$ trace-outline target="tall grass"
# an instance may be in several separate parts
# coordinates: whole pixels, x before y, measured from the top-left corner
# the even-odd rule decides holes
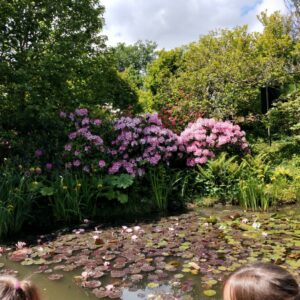
[[[29,184],[27,178],[16,173],[12,172],[4,171],[0,177],[0,239],[6,236],[10,233],[15,233],[20,231],[25,223],[27,223],[32,217],[32,209],[33,203],[36,197],[36,193],[30,189]]]
[[[261,210],[265,211],[269,209],[273,205],[275,204],[275,198],[268,194],[265,189],[265,184],[260,181],[256,178],[251,177],[246,180],[242,180],[239,185],[240,189],[238,197],[239,203],[242,207],[246,209],[257,210]]]

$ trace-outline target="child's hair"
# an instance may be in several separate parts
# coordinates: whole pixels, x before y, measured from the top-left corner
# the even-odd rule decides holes
[[[234,272],[227,280],[224,285],[224,299],[227,300],[295,300],[300,300],[300,291],[299,286],[295,278],[286,270],[279,266],[268,263],[256,263],[251,265],[243,267]]]
[[[36,286],[29,281],[26,280],[20,281],[16,278],[12,276],[0,276],[0,300],[41,300],[40,295],[38,290]]]

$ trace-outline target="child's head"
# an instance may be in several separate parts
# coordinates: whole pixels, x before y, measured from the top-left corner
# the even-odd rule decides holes
[[[225,283],[224,287],[223,296],[223,300],[293,300],[300,299],[299,293],[300,293],[298,284],[294,277],[286,270],[276,265],[261,263],[257,263],[252,265],[246,266],[239,269],[230,276]]]
[[[23,280],[25,281],[19,281],[15,277],[11,276],[0,276],[0,300],[40,300],[40,298],[38,290],[35,285],[34,285],[29,281]]]

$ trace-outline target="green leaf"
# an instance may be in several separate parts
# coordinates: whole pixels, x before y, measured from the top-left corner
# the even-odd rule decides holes
[[[128,202],[128,196],[126,194],[122,193],[117,193],[117,200],[122,204],[124,204]]]
[[[43,187],[40,191],[41,195],[44,196],[50,196],[54,195],[54,189],[51,187]]]
[[[205,290],[203,293],[204,295],[208,297],[212,297],[216,295],[216,291],[214,290]]]

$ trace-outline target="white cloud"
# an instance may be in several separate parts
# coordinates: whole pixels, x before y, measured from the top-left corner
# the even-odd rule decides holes
[[[249,30],[260,30],[261,28],[256,16],[261,11],[267,9],[270,13],[276,10],[285,11],[284,0],[125,0],[101,0],[106,8],[105,18],[106,24],[104,32],[109,37],[109,44],[114,45],[119,42],[133,43],[140,39],[156,41],[161,48],[163,47],[169,49],[198,39],[200,35],[205,34],[212,30],[219,28],[231,28],[238,25],[249,24]]]

